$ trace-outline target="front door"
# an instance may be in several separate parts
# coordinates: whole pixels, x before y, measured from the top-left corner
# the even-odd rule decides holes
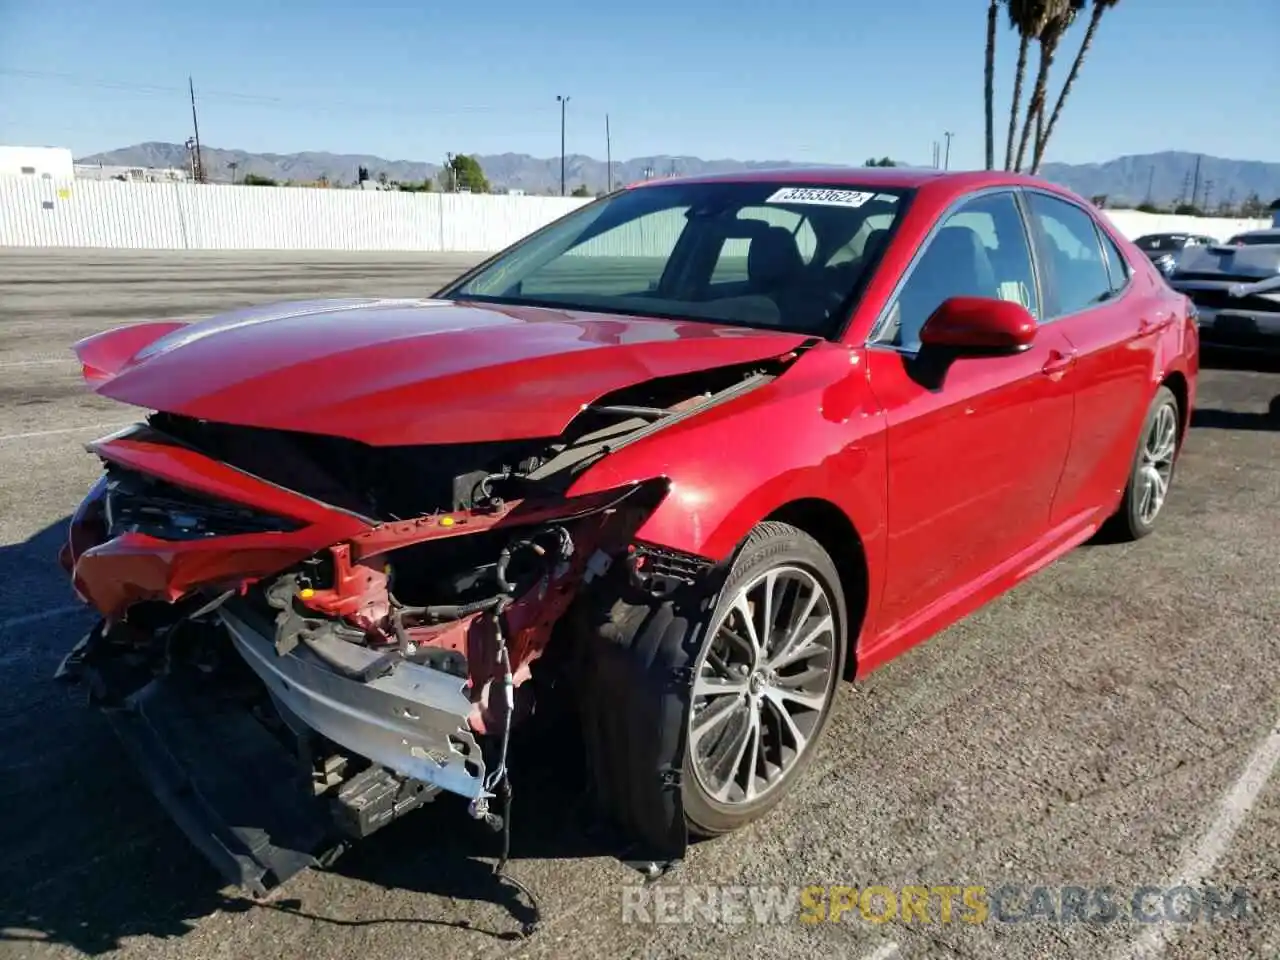
[[[930,314],[945,298],[960,295],[1015,299],[1039,317],[1039,297],[1023,218],[1011,191],[977,195],[947,217],[928,242],[896,296],[868,351],[871,387],[888,416],[887,568],[876,631],[882,642],[903,635],[961,599],[996,566],[1037,541],[1048,532],[1053,496],[1067,456],[1072,429],[1074,388],[1070,345],[1053,324],[1040,327],[1031,348],[1019,354],[955,358],[941,370],[919,351],[919,331]]]

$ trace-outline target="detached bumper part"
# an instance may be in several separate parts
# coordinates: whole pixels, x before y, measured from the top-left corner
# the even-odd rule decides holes
[[[472,705],[463,691],[463,679],[403,660],[389,674],[364,682],[339,675],[302,643],[283,656],[278,654],[265,621],[260,626],[251,614],[229,609],[230,603],[217,611],[240,654],[265,684],[278,703],[310,729],[351,751],[407,777],[473,800],[488,796],[483,785],[485,767],[481,749],[466,723]],[[382,657],[381,653],[333,639],[326,654],[350,667],[352,675],[370,667]]]
[[[305,791],[296,759],[244,710],[216,702],[181,677],[169,676],[156,679],[104,713],[151,790],[181,830],[226,880],[261,898],[301,870],[324,863],[341,849],[334,836],[328,809]]]

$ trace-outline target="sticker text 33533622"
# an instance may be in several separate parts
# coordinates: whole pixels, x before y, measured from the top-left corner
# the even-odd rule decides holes
[[[875,197],[874,192],[810,187],[787,187],[778,190],[769,197],[766,202],[773,203],[791,203],[855,207],[860,207]]]

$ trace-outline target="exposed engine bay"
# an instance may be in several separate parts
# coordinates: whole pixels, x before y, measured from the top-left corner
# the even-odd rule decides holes
[[[647,477],[601,493],[568,496],[572,483],[613,451],[770,382],[799,355],[796,350],[777,359],[648,381],[587,404],[560,437],[415,447],[375,447],[332,436],[231,425],[158,412],[142,424],[91,445],[106,465],[103,477],[76,514],[62,559],[82,597],[102,611],[104,620],[63,663],[63,676],[90,676],[93,698],[159,729],[140,749],[170,755],[176,716],[202,697],[235,702],[300,763],[312,796],[330,803],[332,820],[348,838],[365,836],[445,791],[466,798],[472,815],[502,829],[508,818],[489,809],[495,799],[509,804],[508,761],[511,729],[540,709],[538,703],[591,644],[590,623],[607,622],[611,630],[631,611],[707,583],[713,563],[635,540],[635,532],[669,492],[665,476]],[[198,823],[187,831],[221,836],[204,850],[236,881],[259,894],[328,854],[316,853],[325,824],[302,830],[303,815],[286,804],[269,839]],[[550,683],[529,682],[542,671]]]

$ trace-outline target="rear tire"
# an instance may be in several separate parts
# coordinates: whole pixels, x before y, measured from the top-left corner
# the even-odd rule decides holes
[[[827,724],[845,663],[848,627],[845,602],[834,563],[816,540],[794,526],[772,521],[759,524],[748,536],[732,566],[709,619],[693,668],[694,685],[686,718],[687,745],[682,778],[682,801],[687,829],[693,836],[710,837],[728,833],[762,817],[794,789],[810,763]]]
[[[1121,541],[1136,541],[1150,534],[1154,529],[1163,509],[1171,485],[1178,452],[1181,418],[1176,396],[1163,384],[1156,392],[1143,423],[1125,491],[1119,509],[1108,521],[1105,529],[1112,538]]]

